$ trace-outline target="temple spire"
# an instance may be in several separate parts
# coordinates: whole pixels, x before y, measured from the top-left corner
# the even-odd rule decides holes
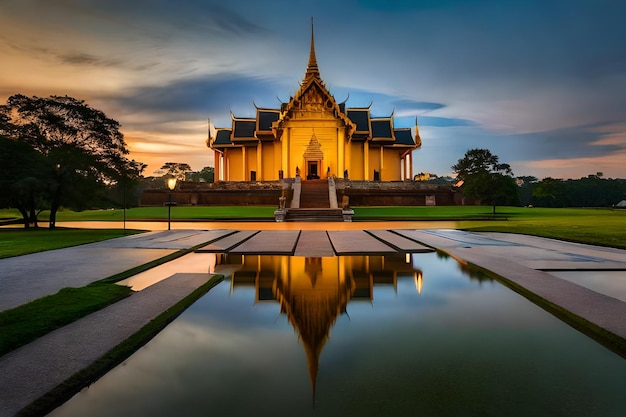
[[[311,36],[310,51],[309,60],[305,76],[305,80],[312,78],[320,78],[319,70],[316,58],[314,40],[314,22],[312,16],[311,21]]]

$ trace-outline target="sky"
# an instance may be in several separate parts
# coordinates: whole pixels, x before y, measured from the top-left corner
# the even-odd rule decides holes
[[[626,178],[626,24],[626,1],[617,0],[229,0],[0,0],[0,102],[17,93],[33,96],[67,95],[80,99],[119,122],[133,159],[149,164],[143,175],[151,175],[166,162],[189,163],[194,171],[213,164],[213,153],[205,146],[209,122],[215,127],[231,127],[230,111],[238,117],[254,117],[255,106],[277,108],[297,91],[308,62],[312,16],[315,23],[315,48],[321,76],[337,101],[348,99],[347,107],[371,106],[372,116],[395,116],[395,127],[411,127],[417,115],[423,146],[414,152],[414,173],[452,174],[451,167],[471,148],[489,149],[501,162],[510,164],[516,176],[579,178],[601,171],[606,178]]]

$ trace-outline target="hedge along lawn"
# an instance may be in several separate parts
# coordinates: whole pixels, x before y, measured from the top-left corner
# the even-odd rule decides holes
[[[57,228],[53,230],[45,228],[30,229],[18,228],[9,228],[7,229],[0,229],[0,259],[15,256],[89,243],[120,237],[132,234],[141,233],[141,231],[137,230],[107,229],[73,229]]]
[[[472,221],[462,220],[456,225],[460,229],[475,232],[486,231],[516,233],[552,238],[569,241],[626,249],[626,210],[564,208],[566,209],[538,208],[525,208],[507,207],[498,209],[506,216],[508,220]]]

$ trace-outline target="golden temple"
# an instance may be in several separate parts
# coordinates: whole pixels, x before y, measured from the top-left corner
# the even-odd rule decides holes
[[[387,117],[372,117],[370,107],[347,108],[345,102],[338,103],[322,81],[316,57],[314,32],[312,23],[309,59],[305,74],[297,93],[286,103],[282,103],[279,109],[260,108],[256,106],[256,118],[238,118],[231,113],[232,125],[228,128],[217,128],[214,136],[210,133],[206,145],[214,151],[215,169],[215,181],[273,181],[288,177],[300,176],[304,179],[317,179],[323,177],[335,177],[369,181],[395,181],[413,178],[413,151],[422,145],[416,121],[413,135],[412,128],[395,128],[393,113]]]

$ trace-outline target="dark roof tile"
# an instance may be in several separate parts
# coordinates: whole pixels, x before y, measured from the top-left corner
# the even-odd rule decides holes
[[[394,129],[394,134],[396,139],[395,144],[402,145],[415,145],[410,128],[403,128],[399,129]]]
[[[231,145],[232,143],[230,138],[231,134],[231,129],[218,129],[216,135],[215,141],[213,142],[213,146],[220,145]]]
[[[356,124],[356,132],[370,132],[369,119],[369,109],[352,109],[348,108],[347,111],[347,115],[350,119],[350,120]]]
[[[272,123],[279,119],[279,110],[258,110],[258,131],[272,131]]]
[[[235,119],[233,123],[234,131],[233,138],[238,139],[243,139],[254,138],[255,136],[256,121],[254,119],[246,120]]]
[[[383,119],[371,119],[372,133],[372,138],[374,139],[378,138],[383,139],[393,139],[392,130],[392,126],[391,119],[387,118]]]

